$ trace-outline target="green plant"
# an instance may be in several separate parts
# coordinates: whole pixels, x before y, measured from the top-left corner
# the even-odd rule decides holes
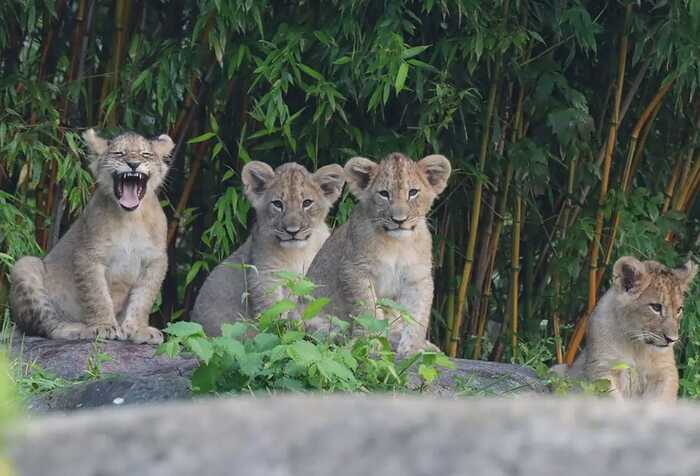
[[[5,456],[6,433],[19,412],[19,402],[12,379],[10,375],[10,370],[4,350],[0,349],[0,474],[7,475],[11,475],[10,466],[9,462]]]
[[[414,364],[423,383],[431,383],[437,376],[439,367],[451,368],[452,364],[442,353],[423,351],[397,362],[396,355],[391,349],[388,337],[390,323],[370,315],[363,315],[355,317],[355,325],[363,330],[358,336],[350,338],[347,333],[350,324],[333,317],[329,318],[329,332],[307,332],[304,321],[317,317],[329,302],[327,298],[312,298],[314,284],[304,277],[285,272],[279,274],[282,287],[305,304],[297,306],[291,299],[282,299],[261,313],[255,323],[223,324],[221,337],[207,337],[198,323],[178,322],[170,324],[164,331],[170,337],[157,351],[173,357],[184,350],[194,355],[200,364],[191,377],[193,390],[198,393],[252,392],[263,391],[304,391],[308,390],[357,392],[378,391],[396,391],[408,388],[408,371]],[[411,319],[394,303],[385,299],[379,306],[396,311],[399,319]],[[295,312],[299,314],[299,319],[288,318]]]

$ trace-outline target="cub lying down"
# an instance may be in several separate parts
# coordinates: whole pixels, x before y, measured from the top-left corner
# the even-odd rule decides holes
[[[681,268],[671,269],[655,261],[643,261],[627,256],[619,259],[613,267],[613,285],[600,300],[589,321],[586,348],[566,373],[573,377],[583,377],[590,380],[607,379],[610,383],[611,394],[617,399],[646,398],[672,401],[677,398],[678,386],[678,377],[673,348],[679,337],[679,324],[681,319],[685,294],[697,272],[697,266],[690,260]],[[556,372],[562,374],[562,366],[557,366]]]
[[[256,212],[256,221],[250,235],[244,244],[213,270],[202,286],[193,309],[192,320],[201,323],[208,335],[217,335],[221,333],[220,324],[244,318],[252,318],[283,297],[275,274],[280,271],[303,273],[307,270],[313,258],[330,233],[325,221],[330,208],[340,196],[345,181],[343,169],[338,165],[328,165],[311,174],[301,165],[294,163],[283,164],[274,170],[268,165],[261,162],[254,161],[247,164],[241,171],[245,192]]]
[[[24,333],[59,339],[128,339],[138,343],[160,343],[164,339],[160,331],[148,325],[148,317],[165,275],[167,267],[166,242],[166,218],[159,203],[156,193],[168,170],[167,160],[175,144],[166,134],[150,141],[135,133],[125,133],[109,141],[98,137],[91,128],[83,135],[93,157],[91,168],[96,180],[96,189],[86,208],[66,234],[44,258],[24,257],[17,261],[11,271],[10,303],[13,320]]]
[[[378,164],[364,158],[357,157],[349,160],[345,167],[346,176],[350,190],[359,201],[347,222],[338,228],[325,243],[313,261],[308,273],[310,280],[317,284],[316,293],[332,300],[323,312],[345,319],[367,312],[375,314],[377,300],[388,297],[407,309],[417,322],[408,325],[400,318],[392,318],[391,343],[398,353],[414,352],[429,345],[426,338],[433,295],[432,262],[432,240],[427,224],[426,215],[435,199],[445,188],[451,169],[449,161],[442,155],[429,155],[416,163],[400,153],[393,153]],[[329,324],[327,319],[320,317],[310,321],[311,327],[322,330]]]

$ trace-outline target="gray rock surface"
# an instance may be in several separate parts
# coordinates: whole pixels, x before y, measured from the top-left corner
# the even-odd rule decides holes
[[[455,364],[455,370],[441,370],[439,377],[429,392],[444,396],[456,395],[497,396],[501,396],[532,392],[542,393],[549,391],[532,369],[520,365],[462,359],[452,359]]]
[[[109,355],[110,359],[100,364],[102,378],[71,385],[33,398],[29,403],[30,411],[69,411],[113,404],[116,399],[120,405],[191,398],[188,379],[196,364],[194,359],[183,357],[171,359],[165,356],[155,356],[155,346],[134,344],[127,342],[108,341],[98,344],[88,341],[64,341],[14,335],[12,342],[12,355],[24,362],[33,362],[51,373],[68,380],[83,378],[88,367],[88,360],[100,353]],[[468,360],[455,359],[455,370],[441,370],[439,378],[424,391],[429,394],[444,396],[477,395],[484,396],[546,391],[545,387],[532,370],[517,365]],[[419,381],[414,372],[413,383],[417,386]]]
[[[27,406],[30,411],[43,411],[58,410],[67,411],[107,405],[127,405],[152,401],[161,401],[191,398],[189,376],[196,365],[196,359],[181,357],[171,359],[162,355],[155,355],[156,346],[135,344],[128,342],[106,341],[99,344],[88,341],[71,341],[51,340],[35,337],[22,337],[14,334],[11,345],[12,356],[25,364],[34,363],[54,375],[69,380],[85,378],[89,359],[101,354],[109,355],[109,359],[100,364],[101,377],[70,385],[53,391],[33,397]]]
[[[689,404],[667,405],[637,402],[621,404],[608,399],[570,400],[543,398],[453,400],[382,396],[335,396],[289,396],[257,399],[249,397],[128,407],[120,410],[100,409],[63,416],[54,415],[29,421],[18,436],[13,434],[10,453],[21,476],[66,475],[74,476],[165,475],[325,476],[362,475],[403,476],[426,475],[555,475],[580,476],[697,475],[700,471],[700,407]]]
[[[117,406],[159,401],[165,401],[191,398],[191,393],[189,379],[178,375],[155,375],[140,377],[125,375],[112,375],[96,380],[79,383],[32,398],[28,405],[28,410],[41,412],[50,410],[70,411],[103,406]]]
[[[186,376],[196,367],[195,359],[182,357],[171,359],[163,355],[155,355],[155,346],[144,344],[136,344],[129,342],[107,341],[97,344],[87,340],[79,341],[51,340],[37,337],[23,337],[15,335],[12,341],[12,356],[26,362],[35,362],[44,369],[60,377],[73,380],[84,376],[88,365],[88,359],[99,352],[108,354],[112,359],[101,364],[102,372],[134,376],[171,375]]]

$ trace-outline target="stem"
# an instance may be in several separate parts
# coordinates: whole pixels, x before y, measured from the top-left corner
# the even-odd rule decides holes
[[[584,335],[587,325],[588,317],[595,307],[597,302],[598,278],[598,259],[603,229],[604,216],[603,209],[607,196],[613,155],[620,118],[620,112],[628,47],[629,26],[633,3],[628,3],[625,8],[625,18],[618,56],[618,68],[613,111],[606,145],[598,204],[598,210],[596,214],[596,224],[594,236],[590,246],[590,266],[588,287],[589,291],[587,309],[585,314],[579,320],[567,348],[566,363],[571,366]]]
[[[523,212],[522,197],[519,189],[516,193],[514,208],[514,216],[511,263],[511,280],[510,303],[511,316],[510,317],[512,336],[512,350],[514,360],[517,356],[518,333],[519,289],[520,257],[520,243],[522,216]]]

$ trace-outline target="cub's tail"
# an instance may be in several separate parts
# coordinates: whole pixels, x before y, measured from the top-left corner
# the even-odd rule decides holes
[[[16,262],[11,271],[10,305],[12,318],[20,330],[26,334],[47,337],[52,337],[53,333],[60,324],[60,320],[55,307],[52,303],[44,282],[45,270],[42,260],[36,257],[26,256]]]

